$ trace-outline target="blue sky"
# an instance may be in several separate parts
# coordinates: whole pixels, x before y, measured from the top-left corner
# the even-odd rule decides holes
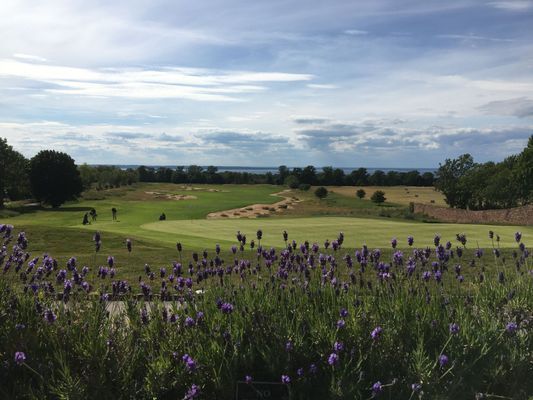
[[[194,163],[203,165],[288,166],[318,165],[384,167],[434,167],[445,159],[469,152],[479,161],[499,160],[522,149],[533,131],[533,0],[483,1],[418,1],[386,0],[360,1],[158,1],[55,1],[1,0],[0,7],[0,135],[27,157],[48,148],[69,152],[77,162],[186,165]]]

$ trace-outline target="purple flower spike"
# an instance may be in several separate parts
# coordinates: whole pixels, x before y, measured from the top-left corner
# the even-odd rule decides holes
[[[445,354],[441,354],[443,355],[440,355],[438,361],[441,368],[442,368],[448,364],[449,360],[448,356],[445,355]]]
[[[194,383],[188,391],[185,397],[186,400],[191,400],[197,398],[200,394],[200,387],[195,384]]]
[[[16,352],[14,358],[14,360],[17,365],[21,365],[25,362],[26,358],[26,356],[24,352]]]
[[[286,342],[285,348],[287,352],[289,352],[293,350],[294,346],[292,341],[290,340]]]
[[[506,326],[506,332],[510,334],[515,334],[518,329],[518,325],[514,322],[509,322]]]
[[[383,391],[383,387],[380,381],[376,381],[372,386],[372,391],[374,395],[378,395],[379,394]]]
[[[281,381],[282,383],[287,385],[291,383],[291,378],[287,375],[282,375],[281,377]]]
[[[377,326],[371,333],[371,335],[372,339],[376,341],[380,339],[383,329],[379,326]]]
[[[331,353],[328,358],[328,364],[332,366],[335,366],[338,362],[338,358],[339,358],[337,354],[335,353]]]
[[[234,306],[230,303],[223,303],[220,308],[222,312],[222,313],[227,314],[231,314],[233,311]]]
[[[453,323],[449,325],[449,330],[451,334],[455,335],[459,332],[460,328],[458,324],[457,323]]]
[[[251,384],[253,380],[252,376],[248,375],[246,375],[244,380],[246,380],[244,381],[248,384]]]

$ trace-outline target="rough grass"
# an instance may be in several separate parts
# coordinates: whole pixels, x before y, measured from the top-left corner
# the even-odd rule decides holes
[[[363,189],[366,193],[365,199],[369,199],[372,194],[377,190],[381,190],[385,192],[385,196],[388,202],[407,205],[411,202],[427,204],[434,204],[440,206],[446,206],[443,195],[432,187],[397,186],[376,186],[354,187],[346,186],[338,187],[328,187],[328,190],[351,198],[355,200],[359,200],[355,194],[358,189]]]

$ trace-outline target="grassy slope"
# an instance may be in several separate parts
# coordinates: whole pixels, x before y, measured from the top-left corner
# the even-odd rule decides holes
[[[172,242],[171,238],[180,237],[181,232],[187,232],[188,237],[182,237],[183,241],[193,246],[202,247],[227,238],[233,241],[237,230],[247,234],[249,239],[254,239],[257,229],[262,229],[264,233],[263,244],[269,246],[278,246],[283,245],[281,234],[282,230],[288,230],[290,237],[300,243],[306,240],[322,243],[327,237],[331,240],[335,239],[340,231],[345,233],[345,247],[360,247],[364,242],[371,247],[388,247],[391,237],[397,237],[403,247],[408,235],[413,235],[418,246],[430,246],[436,233],[440,234],[444,242],[448,240],[455,244],[455,234],[464,232],[468,239],[467,247],[491,247],[491,242],[488,237],[488,231],[492,230],[502,237],[501,247],[514,247],[514,232],[522,230],[525,243],[533,236],[533,227],[498,226],[465,224],[431,224],[360,218],[318,217],[306,218],[289,218],[214,220],[163,221],[142,225],[141,228],[166,233],[168,238],[161,237],[162,242]]]

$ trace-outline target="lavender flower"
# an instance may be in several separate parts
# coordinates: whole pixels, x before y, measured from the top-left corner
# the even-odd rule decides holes
[[[186,367],[189,372],[193,372],[196,370],[197,366],[197,364],[195,360],[187,354],[185,354],[182,358],[182,360],[185,364]]]
[[[397,239],[395,238],[394,237],[391,241],[391,245],[394,250],[397,246]]]
[[[188,391],[185,397],[185,400],[191,400],[197,398],[200,394],[200,388],[196,384],[192,384],[191,388]]]
[[[345,327],[345,321],[342,319],[341,319],[337,321],[336,325],[338,329],[341,329]]]
[[[252,376],[248,375],[246,375],[244,379],[247,384],[251,384],[253,380]]]
[[[506,329],[505,327],[507,333],[512,334],[516,333],[516,332],[518,329],[518,325],[514,322],[510,322],[506,325]]]
[[[371,332],[371,336],[374,341],[376,341],[380,339],[383,329],[379,326],[378,326]]]
[[[407,239],[408,245],[411,246],[413,245],[414,241],[414,237],[412,236],[408,236]]]
[[[220,308],[222,312],[222,313],[226,314],[230,314],[232,313],[234,308],[232,304],[230,303],[223,303]]]
[[[290,340],[286,342],[285,349],[287,352],[291,352],[294,348],[293,342]]]
[[[520,243],[522,237],[522,233],[520,232],[516,232],[515,235],[515,241],[518,243]]]
[[[341,308],[340,313],[339,312],[340,316],[340,317],[345,318],[348,316],[348,312],[347,309],[343,308]]]
[[[52,310],[48,309],[44,311],[44,320],[50,324],[54,323],[56,321],[57,317]]]
[[[287,375],[282,375],[281,377],[281,381],[282,383],[287,385],[291,383],[291,378]]]
[[[328,358],[328,364],[332,366],[335,366],[338,362],[338,358],[339,358],[337,354],[335,353],[331,353]]]
[[[414,392],[418,392],[422,389],[422,385],[419,383],[413,383],[411,386],[411,390]]]
[[[442,368],[448,364],[449,360],[448,356],[447,356],[444,354],[443,354],[439,356],[438,361],[441,368]]]
[[[310,364],[309,368],[309,372],[314,375],[315,374],[318,372],[318,368],[317,368],[316,364],[312,363],[313,364]]]
[[[372,391],[374,395],[378,395],[383,391],[383,387],[380,381],[376,381],[372,386]]]
[[[336,341],[333,346],[334,351],[338,353],[338,352],[342,352],[344,349],[344,344],[341,342]]]
[[[456,323],[451,323],[449,326],[449,330],[452,335],[455,335],[459,333],[460,328],[458,324]]]
[[[26,358],[26,356],[24,352],[16,352],[14,356],[14,360],[17,365],[21,365],[25,362]]]

